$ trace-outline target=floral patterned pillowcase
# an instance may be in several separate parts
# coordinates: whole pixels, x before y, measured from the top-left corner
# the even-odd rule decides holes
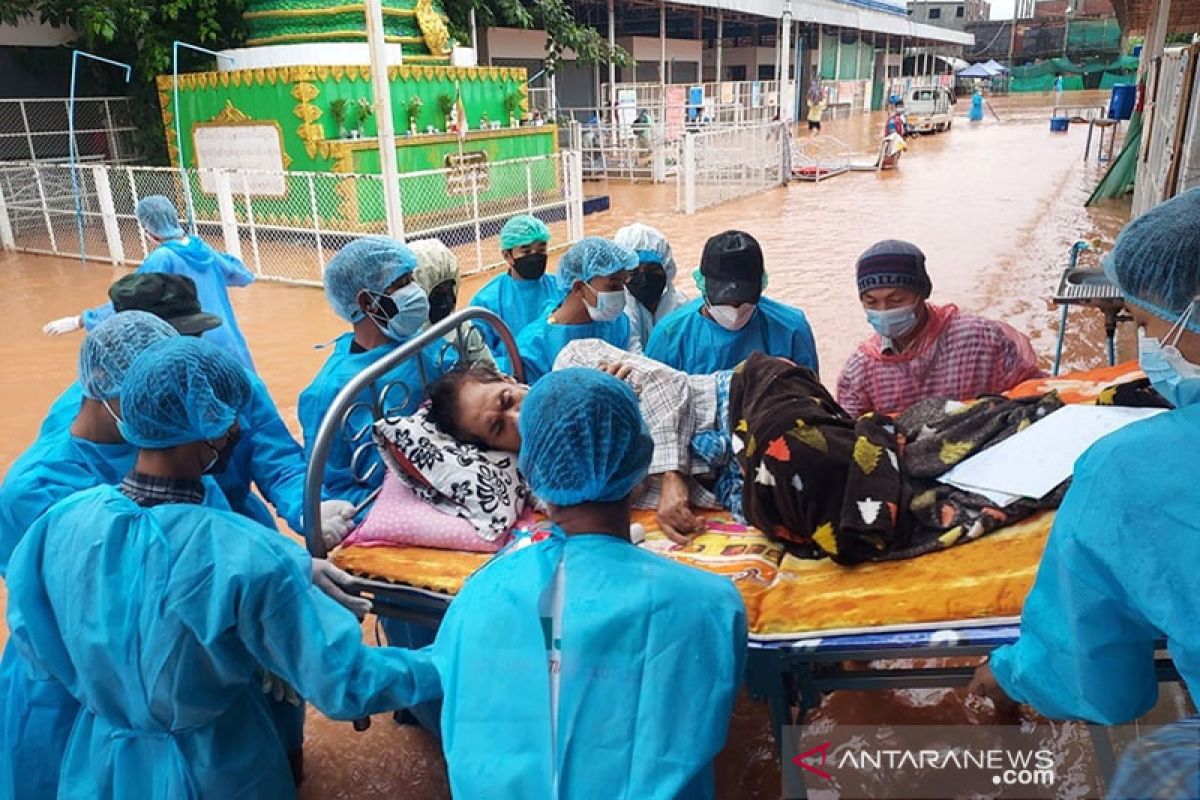
[[[413,416],[377,421],[374,430],[375,441],[390,471],[407,484],[418,497],[443,512],[469,521],[485,541],[495,542],[508,534],[529,503],[529,490],[517,468],[515,454],[483,449],[459,442],[441,432],[427,417],[427,408],[423,405]]]

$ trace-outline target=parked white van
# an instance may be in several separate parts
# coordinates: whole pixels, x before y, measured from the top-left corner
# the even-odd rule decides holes
[[[948,88],[937,86],[922,86],[909,89],[905,101],[905,110],[909,126],[917,133],[928,133],[949,130],[952,126],[953,116],[951,108],[957,100]]]

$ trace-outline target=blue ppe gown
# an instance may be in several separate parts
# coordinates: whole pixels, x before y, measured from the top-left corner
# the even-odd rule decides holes
[[[10,638],[0,659],[0,797],[16,800],[41,800],[55,797],[62,756],[80,706],[59,682],[37,675]],[[115,485],[131,470],[136,458],[136,448],[125,443],[101,444],[82,439],[63,431],[40,440],[14,462],[0,488],[0,574],[6,577],[12,553],[36,519],[60,500],[100,484]],[[218,508],[228,508],[222,495],[212,483],[208,501]],[[295,738],[297,742],[302,735],[302,717]]]
[[[205,333],[203,338],[225,349],[253,372],[254,367],[249,348],[239,327],[228,294],[228,287],[243,287],[253,282],[255,277],[237,257],[216,251],[198,236],[191,236],[184,240],[166,241],[151,252],[135,272],[142,273],[154,272],[184,275],[195,282],[201,310],[222,318],[222,325]],[[114,313],[111,302],[83,312],[82,317],[85,328],[89,330]]]
[[[785,358],[819,373],[818,357],[814,338],[804,312],[764,296],[759,300],[757,309],[745,327],[738,331],[729,331],[702,314],[703,299],[691,301],[660,321],[654,329],[644,351],[647,356],[689,374],[707,374],[736,367],[754,352]]]
[[[328,455],[323,478],[323,497],[345,500],[359,506],[382,482],[385,468],[371,438],[372,410],[377,403],[390,415],[405,415],[413,413],[424,399],[423,380],[431,382],[452,367],[457,353],[442,340],[425,347],[418,357],[408,359],[361,393],[347,420],[340,427]],[[299,396],[298,415],[303,430],[305,455],[310,457],[321,422],[337,394],[361,371],[393,351],[397,345],[377,347],[363,352],[353,352],[354,333],[346,333],[336,339],[333,351],[312,382]]]
[[[613,320],[602,322],[591,321],[581,324],[560,324],[551,322],[546,315],[529,324],[517,339],[517,345],[524,368],[524,382],[531,385],[544,375],[550,372],[558,355],[565,346],[572,341],[583,339],[601,339],[623,350],[627,349],[630,341],[630,321],[623,313]]]
[[[288,430],[266,385],[254,372],[246,370],[252,389],[250,401],[239,416],[240,436],[226,471],[214,476],[225,495],[232,510],[271,528],[276,528],[275,518],[259,496],[251,489],[252,483],[294,531],[301,532],[306,465],[304,450]],[[39,437],[69,428],[80,408],[83,398],[82,388],[76,381],[53,403],[39,433]]]
[[[747,633],[743,601],[731,581],[669,560],[609,535],[565,535],[555,529],[547,539],[497,556],[468,580],[443,619],[433,651],[444,691],[443,742],[453,796],[467,798],[713,798],[712,761],[723,746],[742,673]],[[557,682],[551,678],[551,653],[562,654]],[[501,670],[480,669],[485,662]]]
[[[1175,664],[1194,698],[1200,691],[1200,616],[1196,612],[1196,598],[1200,592],[1200,510],[1194,480],[1200,469],[1200,406],[1193,405],[1127,426],[1095,443],[1076,463],[1072,483],[1056,516],[1033,588],[1023,606],[1020,640],[995,651],[989,662],[999,684],[1012,699],[1032,705],[1045,716],[1060,719],[1081,719],[1105,725],[1123,724],[1145,714],[1156,702],[1158,691],[1154,661],[1155,640],[1165,638]]]
[[[261,669],[279,676],[328,716],[343,720],[400,708],[437,696],[439,685],[428,654],[366,647],[356,618],[312,585],[307,554],[295,543],[234,513],[182,503],[142,508],[111,487],[98,487],[63,500],[32,526],[10,563],[8,619],[12,638],[35,669],[60,682],[82,705],[62,761],[60,798],[288,798],[296,794],[284,748],[262,697]]]
[[[529,323],[538,318],[550,306],[558,303],[562,295],[556,277],[552,274],[545,274],[537,280],[526,280],[514,278],[507,271],[494,277],[476,292],[469,304],[490,310],[502,319],[515,339]],[[507,370],[511,368],[511,356],[502,345],[500,337],[490,325],[479,323],[479,328],[499,367]]]

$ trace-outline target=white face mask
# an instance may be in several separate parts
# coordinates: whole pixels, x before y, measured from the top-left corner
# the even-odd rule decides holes
[[[588,313],[592,320],[596,322],[605,322],[615,320],[625,309],[626,295],[624,290],[609,292],[599,292],[585,282],[583,285],[588,288],[595,297],[596,302],[594,306],[585,303]]]
[[[712,305],[705,302],[706,308],[714,321],[723,328],[730,331],[739,331],[747,325],[756,310],[756,303],[744,303],[736,305]]]

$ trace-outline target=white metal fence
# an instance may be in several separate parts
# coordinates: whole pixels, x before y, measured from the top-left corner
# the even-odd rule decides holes
[[[677,210],[687,214],[695,213],[699,209],[725,202],[785,184],[788,180],[791,142],[789,128],[785,123],[770,123],[752,127],[730,128],[686,135],[683,141],[680,166],[677,176]]]
[[[0,99],[0,161],[66,161],[69,156],[68,98],[40,98],[36,99]],[[136,130],[131,119],[128,99],[121,97],[102,97],[98,98],[75,98],[75,133],[80,160],[122,163],[137,161],[140,157],[134,145],[133,137]]]
[[[81,240],[69,165],[41,163],[0,164],[0,245],[20,251],[87,258],[130,264],[141,262],[152,248],[133,214],[138,200],[153,193],[170,197],[183,214],[190,194],[199,235],[214,246],[238,256],[262,279],[320,285],[325,263],[339,248],[360,235],[386,233],[382,179],[377,175],[333,173],[186,170],[94,164],[78,167],[78,183],[83,212]],[[496,237],[505,220],[518,213],[533,213],[548,222],[555,245],[566,245],[583,237],[582,184],[579,152],[561,151],[553,155],[402,174],[400,180],[406,240],[438,237],[457,254],[464,276],[500,264],[501,258]]]

